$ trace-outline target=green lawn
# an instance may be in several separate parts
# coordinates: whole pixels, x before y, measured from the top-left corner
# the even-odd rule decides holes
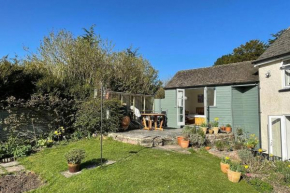
[[[220,171],[219,163],[219,159],[207,153],[195,153],[188,155],[152,149],[133,145],[125,144],[108,139],[104,141],[104,158],[118,161],[114,164],[103,168],[97,168],[89,170],[83,170],[81,174],[67,179],[59,173],[67,169],[67,165],[64,156],[65,152],[73,148],[80,148],[86,150],[87,156],[83,162],[99,158],[100,154],[100,149],[99,140],[95,139],[89,140],[82,140],[42,151],[38,153],[28,157],[19,160],[29,170],[36,172],[46,181],[45,185],[34,192],[122,192],[126,193],[133,192],[144,192],[148,193],[155,192],[209,192],[213,193],[222,192],[246,192],[248,193],[256,191],[244,181],[236,184],[229,182],[226,175]]]

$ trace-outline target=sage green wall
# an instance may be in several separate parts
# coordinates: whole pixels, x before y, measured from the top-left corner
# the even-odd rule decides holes
[[[252,86],[250,87],[241,87],[233,88],[232,92],[233,94],[233,127],[234,129],[238,128],[242,128],[243,129],[250,134],[254,134],[259,137],[259,111],[258,86]]]
[[[174,89],[172,90],[165,90],[165,99],[162,99],[161,103],[161,107],[162,111],[166,111],[167,113],[167,126],[170,127],[177,128],[177,119],[176,98],[176,90]]]
[[[232,116],[232,93],[231,91],[232,87],[230,86],[217,86],[216,89],[216,106],[212,107],[209,107],[209,121],[213,121],[215,117],[216,118],[219,118],[219,124],[220,126],[233,123]]]

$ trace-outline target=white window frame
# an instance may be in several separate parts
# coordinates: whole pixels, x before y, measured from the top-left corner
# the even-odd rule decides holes
[[[286,85],[286,69],[290,69],[290,64],[286,64],[285,66],[284,62],[289,60],[284,60],[283,62],[282,60],[281,67],[283,68],[282,71],[283,75],[282,76],[282,84],[283,88],[290,88],[290,85]]]
[[[216,87],[208,87],[208,89],[213,89],[214,91],[214,104],[211,106],[208,107],[216,107]]]

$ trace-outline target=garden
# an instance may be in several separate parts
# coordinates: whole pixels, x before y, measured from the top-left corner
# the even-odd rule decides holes
[[[233,134],[231,129],[227,129],[226,133],[235,136],[230,140],[218,139],[214,141],[210,141],[208,136],[211,135],[210,130],[216,129],[216,137],[220,129],[218,126],[218,117],[214,121],[208,124],[204,123],[200,127],[192,126],[186,126],[183,130],[183,135],[177,138],[179,145],[183,148],[188,148],[189,146],[196,151],[205,150],[214,155],[221,158],[220,167],[221,172],[227,175],[229,181],[236,183],[243,181],[251,185],[259,192],[290,192],[290,162],[280,160],[282,159],[271,154],[267,154],[264,150],[258,147],[259,141],[255,134],[249,134],[241,128],[237,128]],[[206,133],[209,132],[210,135]]]

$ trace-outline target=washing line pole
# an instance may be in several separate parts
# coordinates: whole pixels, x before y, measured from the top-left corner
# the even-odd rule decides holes
[[[101,168],[103,164],[103,127],[102,129],[103,125],[103,85],[101,81],[101,121],[100,125],[101,139],[100,141],[101,145],[100,149],[101,151]]]

